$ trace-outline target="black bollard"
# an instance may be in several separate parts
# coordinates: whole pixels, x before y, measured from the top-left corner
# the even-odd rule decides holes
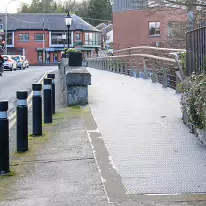
[[[42,95],[41,97],[42,84],[32,84],[33,93],[32,102],[32,108],[33,124],[33,135],[38,135],[38,136],[42,135]]]
[[[58,69],[60,69],[60,62],[58,60]]]
[[[47,78],[51,78],[52,80],[52,113],[55,114],[55,81],[54,83],[55,79],[54,81],[55,77],[55,74],[51,73],[47,75]]]
[[[17,128],[17,151],[19,152],[23,152],[28,151],[28,109],[27,102],[28,92],[26,91],[17,91]]]
[[[49,124],[47,123],[52,123],[52,79],[48,78],[44,79],[44,123]]]
[[[0,175],[2,175],[10,172],[9,161],[9,123],[7,111],[8,111],[8,101],[0,101],[0,130],[1,134],[0,135]]]

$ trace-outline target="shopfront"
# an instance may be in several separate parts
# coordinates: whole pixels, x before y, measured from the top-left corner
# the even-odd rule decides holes
[[[63,48],[44,48],[45,52],[43,52],[43,48],[37,48],[37,61],[39,64],[44,63],[59,63],[57,62],[61,60],[61,51],[63,51]]]

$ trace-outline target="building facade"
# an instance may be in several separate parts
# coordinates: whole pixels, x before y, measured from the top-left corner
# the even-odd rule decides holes
[[[179,29],[181,23],[185,24],[188,20],[186,10],[182,9],[167,7],[161,8],[157,8],[151,5],[152,1],[142,0],[113,0],[113,15],[114,37],[114,46],[116,50],[131,47],[147,45],[165,47],[171,44],[173,39],[171,34],[177,24]],[[174,47],[181,47],[181,44],[177,43]],[[180,37],[178,41],[182,40]]]
[[[100,29],[101,35],[101,49],[106,50],[110,49],[111,45],[113,48],[113,24],[108,24],[102,23],[96,26],[96,27],[99,31]]]
[[[65,47],[68,47],[68,35],[67,29],[64,18],[66,14],[8,14],[8,18],[7,47],[7,54],[15,55],[17,54],[26,56],[29,61],[31,65],[44,64],[50,64],[57,63],[61,58],[61,53]],[[101,46],[101,36],[99,30],[89,24],[79,17],[73,14],[72,17],[72,24],[70,28],[70,47],[75,48],[78,50],[82,51],[85,56],[92,56],[93,53],[97,53],[98,50]],[[0,36],[0,41],[5,40],[5,29],[3,34],[2,32]],[[3,28],[5,28],[5,15],[1,14],[0,17],[4,23]],[[65,40],[64,35],[66,38]]]

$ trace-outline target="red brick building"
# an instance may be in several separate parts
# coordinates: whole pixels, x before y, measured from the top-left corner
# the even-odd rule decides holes
[[[7,47],[7,54],[16,54],[25,55],[29,60],[31,65],[42,64],[46,63],[49,64],[57,63],[61,57],[61,53],[68,44],[67,29],[64,18],[66,14],[50,14],[8,14],[8,24]],[[71,15],[73,20],[70,29],[70,46],[82,51],[86,55],[91,55],[97,51],[101,47],[100,32],[94,27],[86,22],[82,19],[75,15]],[[5,39],[5,33],[0,35],[0,41]],[[2,19],[5,23],[5,15],[0,15],[0,19]],[[66,34],[66,40],[63,39],[63,34]],[[2,26],[5,28],[5,25]]]
[[[160,8],[150,8],[147,0],[132,1],[126,0],[113,0],[113,13],[114,35],[114,45],[115,49],[121,49],[125,48],[145,45],[160,46],[165,46],[166,42],[171,40],[171,30],[173,29],[173,25],[181,22],[185,22],[188,20],[186,11],[182,9]]]

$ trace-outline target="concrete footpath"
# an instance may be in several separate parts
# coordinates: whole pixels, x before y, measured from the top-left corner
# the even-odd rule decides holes
[[[62,92],[60,73],[56,70],[56,90],[57,112],[54,116],[54,120],[53,124],[47,125],[43,124],[44,134],[42,137],[35,137],[29,136],[29,151],[21,154],[13,153],[11,159],[11,174],[0,178],[0,205],[9,206],[109,206],[134,206],[138,205],[149,206],[163,206],[167,205],[172,206],[193,205],[204,206],[206,202],[201,200],[206,200],[204,195],[200,197],[194,194],[185,196],[184,200],[174,195],[167,195],[153,196],[143,195],[131,196],[128,192],[121,177],[117,171],[120,165],[114,165],[113,159],[108,152],[110,148],[108,144],[107,136],[101,122],[97,125],[93,117],[89,106],[81,107],[73,107],[65,108],[65,99]],[[104,90],[98,90],[99,85],[104,83],[96,79],[91,88],[90,101],[93,113],[96,113],[95,107],[101,104],[98,99]],[[108,73],[101,73],[97,74],[95,70],[90,69],[94,78]],[[119,157],[125,155],[130,152],[119,149]],[[105,109],[102,114],[102,118],[96,114],[97,121],[104,120],[104,115]],[[115,130],[113,134],[113,138],[118,137]],[[128,165],[122,165],[127,169],[129,175],[129,169]],[[116,100],[110,105],[116,105]],[[120,145],[127,145],[127,141]],[[100,126],[103,131],[99,131]],[[120,84],[123,84],[121,79]],[[114,123],[110,122],[111,126]],[[98,91],[100,92],[97,96]]]
[[[56,99],[58,108],[55,116],[54,114],[54,123],[50,125],[44,125],[44,137],[29,137],[29,151],[25,153],[12,155],[11,166],[12,169],[11,176],[0,177],[0,205],[5,205],[20,206],[25,205],[40,206],[49,205],[47,206],[58,205],[62,206],[71,205],[107,205],[107,200],[92,150],[82,116],[87,110],[87,108],[81,109],[78,107],[64,108],[64,98],[61,91],[61,85],[59,71],[56,71],[56,89],[57,95]]]

